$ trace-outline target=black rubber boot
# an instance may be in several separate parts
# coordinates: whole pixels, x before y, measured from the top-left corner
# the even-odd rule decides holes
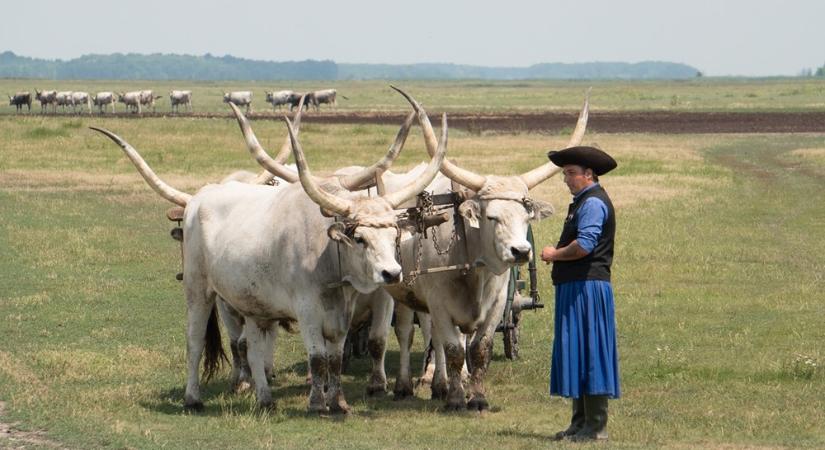
[[[555,434],[554,439],[557,440],[562,440],[567,437],[574,435],[582,429],[585,424],[585,410],[583,398],[573,398],[572,401],[572,415],[571,422],[568,428]]]
[[[584,396],[585,423],[583,428],[571,437],[572,441],[608,440],[607,424],[608,418],[608,396],[589,396]]]

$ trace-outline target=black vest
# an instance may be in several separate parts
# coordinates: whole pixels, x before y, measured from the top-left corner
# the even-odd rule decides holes
[[[556,247],[561,248],[568,245],[577,238],[578,230],[578,209],[589,197],[596,197],[603,201],[607,208],[607,217],[603,225],[602,232],[593,251],[583,258],[570,261],[554,261],[552,271],[552,280],[555,285],[567,282],[587,280],[599,280],[610,281],[614,242],[615,228],[615,216],[613,206],[605,190],[598,185],[586,191],[569,206],[568,214],[563,227],[560,239]]]

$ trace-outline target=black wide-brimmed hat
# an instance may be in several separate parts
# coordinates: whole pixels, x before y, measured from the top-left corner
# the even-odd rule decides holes
[[[617,167],[617,162],[607,153],[595,147],[583,146],[576,146],[557,151],[550,151],[547,156],[553,163],[560,167],[572,164],[590,168],[596,175],[600,176],[612,170]]]

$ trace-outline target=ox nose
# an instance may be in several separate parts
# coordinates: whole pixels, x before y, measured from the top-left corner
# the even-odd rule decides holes
[[[510,250],[513,257],[516,263],[524,263],[528,262],[530,258],[531,250],[532,250],[530,246],[512,246]]]
[[[381,272],[384,282],[388,284],[392,284],[397,283],[401,281],[401,269],[395,269],[391,271],[385,270]]]

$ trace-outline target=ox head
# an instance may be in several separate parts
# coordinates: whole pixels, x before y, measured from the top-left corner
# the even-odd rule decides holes
[[[485,265],[492,273],[501,274],[513,265],[527,263],[533,256],[532,247],[526,239],[528,222],[544,219],[553,213],[552,205],[529,198],[529,190],[559,172],[560,168],[549,162],[537,168],[518,176],[479,175],[445,160],[441,167],[442,173],[468,190],[465,201],[460,205],[459,210],[468,225],[478,233],[480,248],[475,263]],[[433,129],[425,110],[410,96],[398,89],[394,88],[407,98],[417,113],[419,122],[425,137],[425,142],[430,155],[435,151],[437,143]],[[588,116],[589,102],[587,96],[569,147],[579,145],[583,137]]]
[[[223,102],[225,103],[229,103],[230,101],[230,94],[225,92],[223,94]]]
[[[369,293],[383,285],[400,282],[402,278],[402,269],[396,258],[396,245],[400,236],[395,209],[418,194],[436,177],[446,152],[446,120],[445,116],[442,139],[424,173],[402,189],[376,197],[364,197],[351,193],[336,183],[321,183],[311,175],[303,151],[290,122],[286,119],[293,152],[299,172],[299,179],[308,196],[327,213],[336,217],[336,221],[328,228],[327,233],[331,240],[341,243],[338,247],[341,257],[343,280],[349,282],[358,292]]]

